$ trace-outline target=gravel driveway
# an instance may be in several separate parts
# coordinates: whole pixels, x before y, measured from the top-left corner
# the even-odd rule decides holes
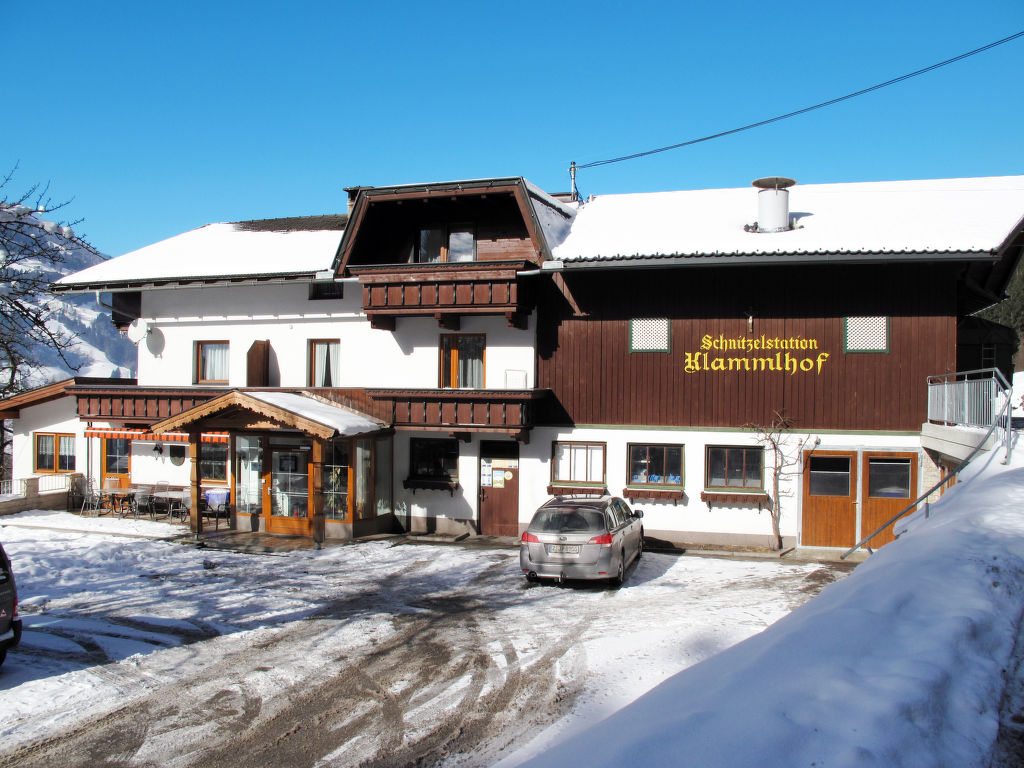
[[[573,729],[615,710],[673,674],[763,629],[849,570],[846,566],[645,554],[618,591],[590,585],[534,586],[520,576],[516,550],[370,542],[279,557],[218,553],[155,541],[131,541],[90,533],[29,532],[5,527],[2,537],[17,570],[27,632],[0,672],[0,766],[301,766],[512,765]]]

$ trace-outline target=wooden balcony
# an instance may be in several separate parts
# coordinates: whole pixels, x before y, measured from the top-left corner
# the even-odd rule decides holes
[[[524,390],[428,389],[424,390],[368,390],[367,394],[371,399],[390,405],[389,418],[395,429],[442,431],[464,436],[468,440],[468,434],[474,432],[509,435],[524,443],[528,441],[529,430],[535,425],[535,405],[550,392],[544,389]]]
[[[458,330],[460,315],[504,315],[511,327],[525,328],[527,317],[533,306],[517,273],[533,266],[530,262],[517,260],[432,264],[412,264],[352,267],[351,272],[357,276],[362,287],[363,309],[373,327],[394,330],[396,318],[415,316],[434,316],[445,329]]]
[[[118,426],[137,425],[144,426],[181,413],[224,393],[225,388],[111,386],[79,385],[68,388],[68,392],[76,397],[78,418],[87,421],[103,421]]]

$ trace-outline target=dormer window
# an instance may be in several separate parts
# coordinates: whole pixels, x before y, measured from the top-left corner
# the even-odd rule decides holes
[[[421,263],[463,262],[476,261],[476,251],[475,230],[471,224],[459,223],[421,229],[414,247],[413,261]]]

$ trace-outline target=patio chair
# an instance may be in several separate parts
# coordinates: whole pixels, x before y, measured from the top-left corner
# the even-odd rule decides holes
[[[215,525],[215,531],[219,529],[219,519],[222,517],[227,520],[227,527],[230,527],[230,514],[229,491],[226,489],[216,489],[205,492],[200,500],[200,513],[204,518],[213,517]]]
[[[154,498],[149,491],[136,491],[131,498],[130,505],[134,517],[138,518],[139,514],[148,514],[151,520],[155,520],[157,515],[157,510]]]
[[[90,476],[86,482],[80,513],[83,516],[98,516],[102,508],[102,497],[95,488],[92,478]]]
[[[191,507],[191,490],[182,490],[176,495],[172,494],[168,511],[168,517],[172,519],[176,518],[183,522],[189,516]]]

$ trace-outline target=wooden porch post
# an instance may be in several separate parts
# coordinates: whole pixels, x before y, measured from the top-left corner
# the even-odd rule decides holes
[[[319,549],[325,538],[325,517],[323,487],[323,461],[325,450],[324,439],[314,438],[312,448],[312,532],[314,541]]]
[[[199,458],[201,436],[200,432],[189,430],[189,456],[191,467],[190,479],[191,485],[190,528],[197,538],[202,534],[202,517],[200,509],[200,501],[202,497],[201,485],[202,479]]]

